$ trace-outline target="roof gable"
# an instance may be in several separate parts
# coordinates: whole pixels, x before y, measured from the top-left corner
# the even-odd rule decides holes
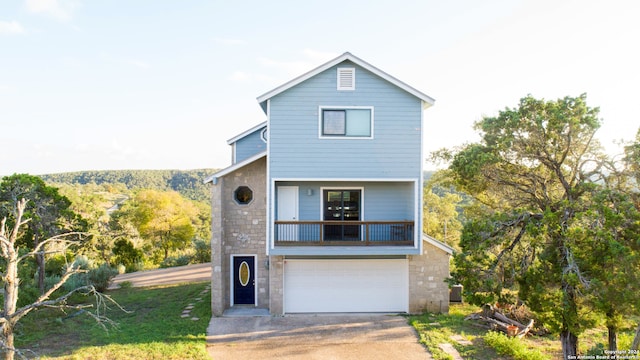
[[[250,135],[256,131],[261,130],[267,126],[267,122],[265,121],[239,134],[228,140],[227,141],[227,145],[231,145],[236,142],[249,135]]]
[[[421,100],[424,108],[429,107],[434,104],[435,100],[429,96],[390,75],[346,51],[345,53],[314,69],[260,96],[257,99],[264,112],[267,113],[267,107],[266,102],[271,98],[301,83],[330,68],[345,61],[349,61],[367,70],[392,84],[413,95]]]
[[[450,255],[454,255],[453,254],[455,250],[453,248],[446,244],[426,234],[423,234],[423,238],[422,236],[423,241],[428,243],[441,250]]]
[[[235,171],[252,163],[261,158],[266,157],[267,154],[265,150],[252,156],[240,162],[234,164],[226,168],[221,170],[214,174],[206,178],[203,182],[204,184],[210,183],[217,184],[217,179]]]

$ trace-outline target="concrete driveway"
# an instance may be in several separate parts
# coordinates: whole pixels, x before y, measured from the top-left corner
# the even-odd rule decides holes
[[[116,289],[124,282],[129,282],[134,287],[154,286],[172,284],[198,282],[211,281],[212,268],[211,263],[204,263],[170,268],[150,270],[117,275],[110,284],[109,289]]]
[[[432,359],[426,348],[419,344],[417,334],[404,317],[391,315],[292,315],[281,317],[262,316],[226,317],[212,317],[207,333],[207,350],[214,360],[239,359],[354,359],[380,360],[397,359],[416,360]]]

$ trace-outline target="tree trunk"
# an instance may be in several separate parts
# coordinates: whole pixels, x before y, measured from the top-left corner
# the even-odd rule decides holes
[[[608,332],[608,350],[612,351],[616,351],[617,349],[617,330],[615,326],[607,326]]]
[[[40,294],[44,294],[45,290],[45,263],[44,254],[37,254],[36,256],[36,260],[38,271],[38,286],[40,293]]]
[[[562,346],[563,358],[568,359],[571,357],[575,358],[577,355],[577,345],[578,339],[576,335],[572,333],[568,330],[563,330],[560,335],[560,338]]]
[[[9,324],[5,324],[3,338],[4,336],[5,346],[6,346],[4,359],[7,360],[14,360],[15,355],[14,346],[14,338],[13,329],[11,325]]]
[[[7,246],[7,263],[6,276],[4,279],[4,310],[2,314],[6,321],[4,324],[2,334],[6,346],[5,353],[5,360],[13,360],[15,355],[14,348],[14,321],[12,317],[16,310],[17,305],[19,280],[18,275],[18,261],[16,252],[9,246]]]
[[[631,350],[638,350],[640,346],[640,324],[638,324],[638,326],[636,329],[636,330],[633,342],[631,348]]]

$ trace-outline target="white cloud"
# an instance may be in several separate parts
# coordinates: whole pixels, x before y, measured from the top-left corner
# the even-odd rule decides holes
[[[33,13],[38,13],[47,15],[61,21],[67,21],[71,19],[74,11],[80,6],[80,0],[25,0],[25,3],[27,10]]]
[[[25,32],[24,29],[20,23],[16,21],[0,21],[0,35],[3,34],[20,34]]]

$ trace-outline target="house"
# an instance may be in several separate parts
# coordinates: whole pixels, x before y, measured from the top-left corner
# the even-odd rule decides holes
[[[423,111],[435,103],[432,98],[349,53],[344,54],[258,97],[257,101],[266,115],[266,121],[228,140],[232,150],[232,165],[205,179],[212,189],[212,312],[216,317],[232,307],[254,307],[268,309],[271,314],[339,312],[448,312],[449,292],[445,279],[449,274],[450,247],[422,233],[422,180],[423,162],[422,145],[424,132]]]

